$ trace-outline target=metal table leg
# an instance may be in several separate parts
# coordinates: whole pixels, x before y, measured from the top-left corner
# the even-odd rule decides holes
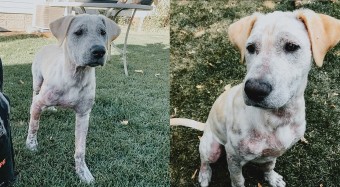
[[[124,70],[126,76],[128,76],[127,66],[126,55],[126,51],[127,41],[129,33],[130,27],[132,23],[132,21],[134,17],[137,10],[138,9],[134,9],[132,16],[129,23],[125,37],[123,52],[123,56]]]
[[[111,46],[117,50],[120,54],[123,54],[123,51],[114,44],[114,42],[113,42],[109,44],[108,47],[108,51],[109,53],[107,57],[107,61],[108,61],[112,58],[110,57],[111,55]],[[115,10],[114,8],[111,8],[107,9],[107,10],[105,14],[106,17],[110,17],[112,14],[113,10]],[[117,11],[113,17],[113,20],[116,21],[116,18],[121,11],[126,9],[123,8],[121,9],[117,9]]]
[[[86,14],[86,10],[85,7],[80,7],[81,11],[82,11],[81,14]]]
[[[127,63],[127,59],[126,61],[127,55],[126,57],[127,50],[126,52],[127,45],[127,41],[131,25],[134,17],[137,10],[138,9],[133,9],[133,13],[130,19],[129,23],[125,37],[123,50],[122,50],[118,48],[112,43],[113,47],[117,49],[122,55],[122,57],[124,68],[124,72],[126,76],[128,76]],[[112,13],[114,9],[112,8],[111,8],[106,11],[106,17],[109,17]],[[118,15],[121,11],[126,10],[123,8],[118,10],[113,17],[114,21]],[[111,45],[110,43],[109,51],[111,54]]]

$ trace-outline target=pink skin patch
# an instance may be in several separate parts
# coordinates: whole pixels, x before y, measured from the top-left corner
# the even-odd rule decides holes
[[[83,101],[83,99],[79,98],[77,100],[73,100],[67,97],[69,96],[69,95],[63,91],[58,89],[54,90],[54,88],[51,88],[43,94],[41,100],[46,102],[47,104],[45,105],[50,106],[59,106],[65,108],[72,108],[79,103],[80,100]],[[92,105],[90,106],[86,106],[86,108],[91,108],[92,106]]]
[[[47,101],[52,104],[57,103],[58,101],[63,95],[64,94],[63,91],[59,90],[55,90],[52,88],[46,92],[47,93],[43,95],[43,99]]]
[[[200,167],[200,171],[203,172],[205,172],[207,170],[208,164],[206,163],[202,163]]]
[[[209,159],[210,163],[212,163],[216,162],[219,158],[221,154],[221,150],[220,145],[218,142],[213,142],[211,146],[211,151],[210,155],[208,159]]]
[[[41,113],[43,105],[44,106],[43,102],[42,102],[39,100],[35,102],[32,106],[31,113],[32,111],[32,120],[39,120]]]
[[[260,156],[268,157],[270,156],[277,157],[283,154],[285,150],[283,146],[279,140],[277,138],[274,133],[266,134],[262,134],[256,130],[254,128],[250,133],[248,137],[244,139],[239,142],[239,150],[241,155],[247,155],[252,154]]]

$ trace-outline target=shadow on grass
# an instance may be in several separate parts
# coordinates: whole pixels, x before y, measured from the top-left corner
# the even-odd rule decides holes
[[[136,45],[128,45],[128,59],[130,76],[125,77],[120,57],[116,55],[103,67],[97,68],[96,73],[97,84],[95,104],[91,113],[87,145],[87,163],[96,180],[95,186],[169,186],[168,164],[169,160],[169,116],[168,112],[169,106],[169,50],[167,45],[157,43],[144,46]],[[20,173],[15,186],[86,186],[80,182],[74,171],[74,133],[75,115],[73,111],[68,109],[60,109],[56,112],[47,111],[42,114],[40,125],[40,129],[38,134],[39,150],[35,153],[28,151],[24,146],[26,136],[32,92],[31,64],[7,65],[12,63],[3,59],[4,64],[4,91],[11,99],[11,121],[16,164],[16,168]],[[127,125],[121,124],[123,120],[129,121]],[[143,70],[142,74],[133,70]],[[19,55],[14,52],[10,55]]]
[[[16,34],[14,35],[9,35],[1,36],[0,34],[0,42],[10,41],[19,40],[30,38],[39,38],[44,36],[40,34]],[[0,33],[1,35],[1,31]]]
[[[230,84],[235,85],[243,81],[246,71],[245,66],[239,64],[239,54],[229,42],[227,36],[227,29],[229,24],[242,17],[257,11],[265,12],[274,11],[261,6],[260,1],[250,3],[245,1],[235,5],[230,2],[216,1],[218,2],[190,2],[172,3],[171,24],[171,89],[170,94],[171,114],[175,114],[176,108],[176,117],[184,117],[205,122],[213,103],[222,92],[225,85]],[[295,145],[282,156],[278,158],[276,169],[283,177],[289,186],[337,186],[340,181],[334,174],[340,172],[338,164],[340,151],[338,147],[340,124],[340,101],[337,95],[340,91],[339,83],[340,79],[340,60],[339,56],[340,44],[327,54],[324,67],[320,68],[313,67],[310,72],[308,85],[305,92],[307,129],[305,135],[310,144],[304,144],[300,142]],[[204,133],[184,127],[176,127],[171,129],[171,145],[170,164],[171,186],[199,186],[197,177],[200,165],[200,158],[198,149],[199,137]],[[231,185],[230,178],[224,153],[218,161],[212,165],[212,176],[211,187],[225,187]],[[248,165],[242,170],[246,180],[245,186],[256,186],[260,183],[263,187],[269,185],[263,181],[263,174],[256,166]],[[305,5],[304,7],[339,18],[340,12],[340,3],[317,2]],[[295,10],[291,2],[285,1],[276,3],[277,10]]]

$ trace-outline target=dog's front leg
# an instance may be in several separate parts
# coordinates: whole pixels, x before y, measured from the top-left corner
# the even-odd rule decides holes
[[[45,106],[42,101],[40,96],[38,95],[33,97],[32,103],[30,111],[30,119],[28,133],[26,141],[26,146],[29,150],[34,151],[38,150],[37,149],[38,144],[37,139],[37,134],[39,127],[39,122],[42,110]]]
[[[262,165],[262,169],[264,172],[264,176],[266,181],[273,187],[285,187],[286,185],[284,181],[283,182],[283,177],[273,170],[275,166],[276,160],[275,158],[273,161],[266,163]]]
[[[74,154],[76,172],[82,181],[87,182],[85,183],[90,183],[94,181],[94,178],[88,168],[85,162],[85,158],[86,138],[88,130],[89,120],[89,112],[85,114],[81,114],[77,113],[76,116],[75,137],[75,156]]]
[[[238,158],[237,160],[237,156],[232,155],[228,155],[228,152],[227,154],[227,158],[228,168],[230,175],[232,187],[244,187],[244,184],[245,180],[242,174],[242,166],[246,163],[241,163],[241,162]]]

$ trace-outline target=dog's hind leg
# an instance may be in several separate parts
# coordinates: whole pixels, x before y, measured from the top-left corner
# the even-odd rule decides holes
[[[273,161],[263,164],[262,167],[261,167],[264,172],[264,176],[266,181],[273,187],[285,187],[286,185],[284,181],[283,182],[283,177],[273,170],[275,166],[276,160],[275,158]]]
[[[200,140],[199,151],[200,151],[201,165],[199,175],[199,181],[201,186],[204,187],[208,186],[211,179],[212,172],[211,168],[209,164],[217,161],[221,154],[221,150],[219,142],[216,141],[212,133],[207,131],[203,134],[203,135]]]

